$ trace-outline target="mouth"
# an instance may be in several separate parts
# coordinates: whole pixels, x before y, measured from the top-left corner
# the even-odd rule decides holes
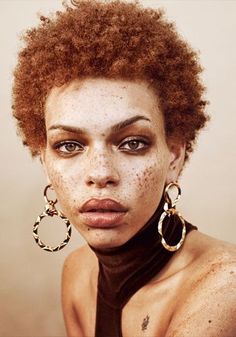
[[[96,199],[94,198],[89,200],[84,204],[82,206],[79,210],[83,219],[84,223],[90,227],[97,228],[112,228],[120,225],[122,222],[126,213],[129,210],[119,203],[111,199]]]

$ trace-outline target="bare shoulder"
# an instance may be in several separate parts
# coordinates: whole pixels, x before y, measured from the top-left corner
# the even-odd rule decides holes
[[[195,249],[200,252],[196,259],[193,262],[192,268],[193,267],[197,273],[202,274],[200,273],[206,274],[204,279],[208,279],[207,276],[212,277],[223,277],[222,272],[228,268],[235,267],[236,257],[236,245],[223,241],[214,238],[202,233],[198,232],[198,236],[196,245]]]
[[[192,265],[193,273],[195,280],[195,286],[205,284],[207,287],[208,281],[214,279],[215,282],[217,279],[228,280],[227,273],[228,271],[232,277],[236,276],[235,272],[236,260],[236,245],[223,241],[213,238],[205,234],[199,232],[196,247],[195,249],[201,252],[197,256]]]
[[[232,244],[212,238],[210,236],[200,233],[196,234],[194,248],[198,253],[189,267],[183,287],[174,315],[168,330],[167,337],[182,337],[189,336],[196,337],[200,336],[211,337],[235,337],[236,323],[235,319],[236,315],[236,246]]]
[[[74,290],[78,291],[83,288],[84,280],[89,280],[94,270],[97,266],[97,261],[95,255],[87,245],[85,245],[72,252],[65,260],[63,268],[62,277],[62,285],[68,289],[66,290],[74,291]]]
[[[62,306],[65,323],[67,332],[67,336],[73,336],[82,337],[84,336],[83,321],[83,308],[91,306],[89,300],[92,296],[92,294],[94,287],[92,274],[96,273],[97,265],[96,258],[95,256],[88,246],[83,246],[70,254],[65,260],[62,275]]]

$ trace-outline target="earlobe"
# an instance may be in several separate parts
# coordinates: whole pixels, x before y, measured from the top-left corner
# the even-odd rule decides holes
[[[170,156],[169,166],[166,179],[166,184],[168,184],[172,182],[177,182],[183,167],[185,156],[186,147],[185,144],[181,144],[176,142],[171,143],[173,144],[169,144]]]

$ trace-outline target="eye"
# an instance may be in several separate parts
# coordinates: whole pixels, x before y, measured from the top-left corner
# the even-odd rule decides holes
[[[122,151],[132,152],[136,152],[141,151],[145,149],[149,146],[149,142],[147,140],[136,138],[132,138],[127,140],[127,139],[120,144],[119,149],[124,150]]]
[[[76,141],[62,141],[64,142],[57,143],[54,148],[59,152],[63,154],[64,155],[71,155],[76,153],[81,152],[84,150],[84,146],[80,143]]]

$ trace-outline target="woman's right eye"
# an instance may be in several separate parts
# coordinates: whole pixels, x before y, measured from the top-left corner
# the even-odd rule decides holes
[[[57,143],[54,147],[58,152],[64,155],[71,155],[75,154],[84,150],[84,146],[80,143],[76,141],[65,141],[63,142]]]

